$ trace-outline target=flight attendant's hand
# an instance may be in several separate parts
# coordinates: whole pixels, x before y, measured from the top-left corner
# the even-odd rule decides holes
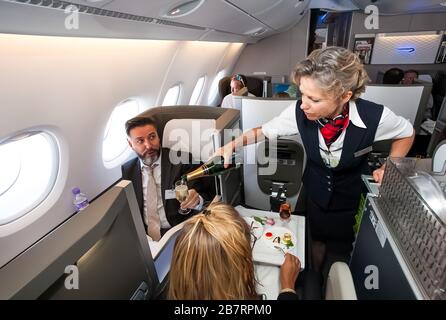
[[[194,189],[189,189],[188,192],[188,197],[182,202],[181,203],[181,209],[192,209],[196,207],[200,202],[199,196],[198,192]]]
[[[380,184],[381,184],[383,177],[385,168],[385,164],[379,168],[373,171],[373,177],[376,182]]]
[[[232,156],[234,149],[234,143],[232,142],[229,143],[223,146],[216,150],[212,157],[219,156],[223,156],[224,158],[224,167],[227,168],[231,162]]]

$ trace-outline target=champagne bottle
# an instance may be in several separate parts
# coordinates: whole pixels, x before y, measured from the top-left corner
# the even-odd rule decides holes
[[[202,177],[209,176],[213,176],[222,174],[230,170],[240,167],[240,162],[236,153],[233,153],[231,160],[227,168],[224,167],[224,156],[217,156],[212,158],[198,168],[191,172],[182,176],[181,179],[186,181],[190,181]]]

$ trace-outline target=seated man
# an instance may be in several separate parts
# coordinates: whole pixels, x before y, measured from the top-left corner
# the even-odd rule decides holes
[[[180,204],[175,197],[174,186],[175,182],[181,179],[182,175],[195,169],[197,165],[192,164],[191,154],[187,154],[188,163],[171,164],[169,156],[170,149],[162,148],[156,123],[153,119],[145,117],[136,117],[127,121],[125,126],[129,144],[138,156],[121,166],[123,179],[132,181],[140,210],[146,229],[147,234],[156,242],[170,228],[182,222],[193,214],[182,215],[178,212]],[[193,209],[194,213],[201,210],[204,202],[212,199],[215,189],[209,178],[204,178],[189,183],[188,197],[181,204],[181,209]],[[178,157],[179,160],[185,157]]]
[[[221,107],[226,108],[234,108],[233,95],[241,96],[245,95],[250,96],[254,96],[254,95],[248,92],[247,89],[247,78],[243,75],[239,74],[235,74],[231,79],[230,85],[231,89],[231,94],[226,95],[223,100],[221,104]]]
[[[402,80],[402,84],[409,85],[411,85],[415,83],[415,79],[416,81],[418,78],[418,72],[415,70],[411,70],[413,69],[404,71],[404,76]]]

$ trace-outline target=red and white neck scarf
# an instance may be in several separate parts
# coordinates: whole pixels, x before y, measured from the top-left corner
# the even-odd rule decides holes
[[[328,148],[338,138],[344,129],[348,126],[349,120],[349,109],[348,104],[344,108],[342,113],[334,118],[330,119],[324,118],[316,120],[319,124],[321,126],[320,130],[323,137]]]

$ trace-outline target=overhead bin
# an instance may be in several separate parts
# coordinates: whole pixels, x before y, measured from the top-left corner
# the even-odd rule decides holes
[[[285,29],[298,23],[302,17],[310,1],[308,0],[284,1],[264,1],[230,0],[230,2],[242,9],[275,30]]]

